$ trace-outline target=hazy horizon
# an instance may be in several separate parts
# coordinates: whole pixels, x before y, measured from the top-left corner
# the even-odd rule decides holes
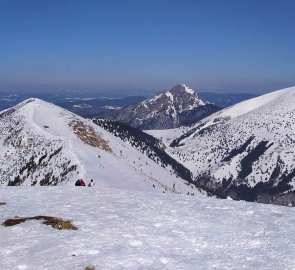
[[[2,41],[0,45],[0,92],[59,92],[76,89],[92,92],[103,92],[111,95],[118,92],[124,95],[136,94],[141,95],[149,94],[168,89],[179,83],[183,83],[200,92],[231,93],[246,93],[261,94],[295,85],[295,34],[293,18],[294,2],[289,0],[281,2],[272,0],[250,1],[219,0],[181,1],[156,0],[146,1],[111,1],[46,0],[42,1],[32,0],[2,0],[0,4],[0,32]]]
[[[44,96],[57,95],[65,95],[74,96],[75,93],[80,96],[87,97],[117,97],[140,96],[151,96],[160,92],[170,89],[177,84],[165,88],[157,89],[111,89],[105,88],[97,89],[67,88],[51,87],[48,89],[47,87],[29,88],[20,88],[0,89],[0,95],[11,95],[16,94],[31,95],[33,98],[35,94],[36,97],[44,95]],[[215,88],[203,89],[197,89],[188,85],[198,93],[203,94],[201,93],[225,94],[234,94],[238,95],[240,94],[245,95],[249,94],[250,95],[257,96],[261,95],[278,90],[289,87],[272,88],[264,91],[245,91],[247,90],[239,91],[231,91],[227,89],[219,89]]]

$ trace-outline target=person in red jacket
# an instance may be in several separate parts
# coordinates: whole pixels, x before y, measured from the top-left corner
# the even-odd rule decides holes
[[[79,179],[75,182],[75,186],[86,186],[85,181],[84,183],[83,179]]]
[[[80,186],[86,186],[85,181],[84,183],[83,179],[80,179]]]

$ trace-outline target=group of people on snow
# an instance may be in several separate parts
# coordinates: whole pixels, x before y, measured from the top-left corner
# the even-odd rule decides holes
[[[83,179],[79,179],[75,182],[75,186],[86,186],[86,185]],[[94,186],[94,184],[93,179],[91,179],[88,185],[88,187],[90,187]]]

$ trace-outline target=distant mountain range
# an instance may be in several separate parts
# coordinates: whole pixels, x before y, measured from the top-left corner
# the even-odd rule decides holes
[[[102,116],[113,111],[129,105],[146,99],[148,97],[140,96],[128,96],[124,97],[112,96],[102,96],[98,92],[97,94],[93,93],[91,94],[83,91],[82,93],[78,92],[66,92],[66,94],[50,93],[17,93],[19,94],[0,93],[0,111],[14,106],[23,101],[32,97],[38,98],[49,102],[66,109],[79,115],[85,117],[93,117],[98,115]]]
[[[205,99],[219,107],[224,108],[229,107],[240,102],[256,97],[258,96],[254,94],[242,93],[219,93],[207,92],[203,92],[199,94]]]
[[[146,100],[152,96],[123,96],[106,94],[102,95],[101,93],[91,93],[84,91],[63,91],[65,92],[51,93],[4,93],[0,93],[0,110],[3,110],[12,107],[25,100],[34,97],[44,100],[64,108],[77,114],[84,117],[90,118],[94,117],[99,118],[105,118],[116,113],[116,111],[122,108]],[[201,97],[211,103],[222,108],[227,107],[247,99],[255,97],[256,95],[235,93],[223,94],[204,92],[205,93],[200,93]]]

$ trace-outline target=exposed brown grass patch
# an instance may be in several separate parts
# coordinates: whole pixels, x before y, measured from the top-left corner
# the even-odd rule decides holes
[[[12,226],[25,222],[29,220],[43,220],[43,224],[52,226],[54,229],[61,230],[77,230],[77,226],[76,228],[69,220],[64,220],[60,218],[48,216],[36,216],[32,217],[27,217],[23,218],[19,217],[5,220],[1,225],[7,227]]]
[[[5,205],[6,205],[6,202],[0,201],[0,206]]]
[[[73,129],[75,134],[79,139],[85,143],[94,147],[98,147],[106,151],[111,153],[113,151],[112,150],[108,144],[108,142],[95,132],[94,128],[90,126],[85,124],[81,121],[77,119],[73,119],[70,124],[70,125]]]
[[[88,266],[83,270],[95,270],[95,267],[93,266]]]

